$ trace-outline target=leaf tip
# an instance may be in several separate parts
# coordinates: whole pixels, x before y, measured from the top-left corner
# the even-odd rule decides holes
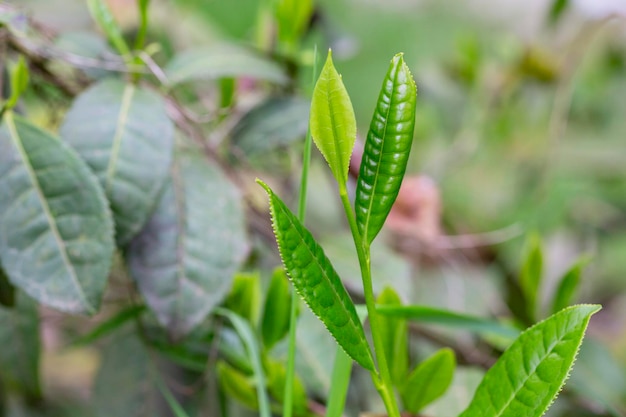
[[[257,179],[256,177],[255,182],[259,185],[270,195],[272,194],[272,190],[271,189],[265,182],[258,178]]]

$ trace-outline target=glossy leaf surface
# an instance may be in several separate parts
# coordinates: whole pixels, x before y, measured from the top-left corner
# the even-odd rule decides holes
[[[444,394],[452,382],[456,363],[454,353],[450,348],[444,348],[427,358],[416,367],[410,374],[401,388],[401,395],[405,408],[412,413],[416,414],[426,406]]]
[[[573,364],[591,316],[601,308],[596,305],[581,305],[567,308],[528,329],[510,346],[486,374],[467,409],[459,417],[539,417],[543,414],[556,396],[564,383]]]
[[[362,236],[368,243],[372,242],[381,229],[398,194],[406,169],[412,142],[415,122],[416,100],[417,91],[415,83],[408,67],[405,63],[401,53],[393,57],[382,86],[365,144],[357,185],[355,207],[357,223]]]
[[[61,135],[80,155],[97,175],[109,201],[114,215],[117,243],[123,247],[141,229],[157,202],[159,194],[167,176],[171,160],[174,137],[173,125],[167,115],[163,98],[151,91],[113,79],[107,79],[96,84],[78,97],[67,114],[61,129]]]
[[[113,253],[113,225],[104,195],[96,179],[82,160],[66,144],[9,112],[5,116],[0,129],[0,227],[0,256],[4,270],[12,283],[43,304],[68,312],[93,314],[97,312],[106,283]]]
[[[0,350],[0,380],[5,388],[23,393],[34,400],[40,399],[41,393],[39,370],[41,347],[39,336],[39,315],[37,303],[22,292],[17,292],[15,306],[11,309],[0,307],[0,343],[4,346]]]
[[[384,349],[392,381],[396,385],[401,384],[405,379],[408,368],[408,360],[409,356],[408,349],[408,327],[405,319],[401,317],[388,316],[381,315],[378,322],[384,345]],[[385,287],[377,299],[377,305],[398,306],[402,305],[401,300],[397,293],[390,287]]]
[[[254,51],[241,46],[229,44],[222,44],[209,47],[194,49],[182,52],[174,57],[164,69],[169,85],[173,86],[184,82],[202,80],[212,80],[226,77],[231,78],[245,77],[272,82],[278,84],[284,84],[288,82],[288,77],[279,65]]]
[[[329,51],[327,59],[316,84],[313,93],[310,116],[310,125],[312,137],[316,145],[328,163],[333,174],[339,184],[346,184],[350,159],[356,138],[356,122],[353,108],[349,96],[340,76],[333,65],[331,52]]]
[[[178,155],[171,174],[171,180],[166,184],[157,207],[144,229],[130,244],[127,258],[130,271],[148,305],[155,313],[160,323],[176,337],[184,335],[203,320],[216,305],[222,301],[230,289],[233,277],[247,253],[247,241],[241,196],[235,187],[218,168],[210,164],[201,156],[189,153]]]
[[[354,360],[366,369],[374,370],[372,355],[354,305],[340,279],[323,250],[311,234],[299,221],[296,217],[268,186],[258,180],[256,181],[265,188],[269,196],[274,231],[285,268],[295,288],[311,309],[322,321],[339,344]]]

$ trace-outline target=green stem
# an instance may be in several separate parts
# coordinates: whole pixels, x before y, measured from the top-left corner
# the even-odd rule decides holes
[[[362,278],[365,298],[369,319],[372,336],[374,343],[374,351],[377,362],[380,375],[376,373],[372,372],[372,379],[376,387],[384,402],[389,417],[399,417],[400,415],[393,389],[391,378],[386,359],[378,314],[376,310],[371,274],[370,253],[370,247],[361,239],[353,209],[349,200],[346,184],[339,184],[339,191],[344,210],[349,223],[352,234],[357,251]]]

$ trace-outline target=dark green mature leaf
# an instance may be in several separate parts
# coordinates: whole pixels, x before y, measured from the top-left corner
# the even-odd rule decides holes
[[[267,292],[261,325],[261,330],[264,347],[269,350],[289,332],[291,299],[288,280],[283,268],[275,270],[273,275]]]
[[[384,305],[377,305],[377,311],[383,316],[390,316],[401,317],[418,322],[432,324],[438,324],[487,335],[497,335],[510,338],[514,338],[519,335],[519,331],[515,328],[498,322],[448,310],[439,309],[427,306],[413,305],[404,306]]]
[[[456,364],[454,352],[448,348],[440,349],[440,350],[420,363],[412,373],[407,378],[401,389],[401,395],[405,408],[412,413],[416,414],[423,408],[444,394],[452,381]]]
[[[0,343],[2,347],[0,351],[0,380],[7,390],[20,392],[33,399],[39,399],[41,395],[39,372],[39,361],[41,347],[39,337],[39,317],[37,305],[34,300],[18,291],[15,308],[9,309],[0,307]]]
[[[130,244],[127,258],[130,271],[148,305],[155,313],[160,323],[169,329],[174,336],[178,337],[186,334],[206,317],[215,306],[223,300],[230,288],[234,274],[241,264],[247,252],[245,225],[241,196],[237,189],[218,168],[210,164],[199,155],[186,153],[178,155],[172,170],[172,178],[166,185],[156,210],[143,230]]]
[[[230,44],[221,44],[209,47],[194,49],[182,52],[173,58],[164,69],[169,85],[173,86],[184,82],[202,80],[212,80],[226,77],[231,78],[245,77],[272,82],[278,84],[286,84],[289,80],[284,71],[279,65],[254,51],[241,46]]]
[[[531,234],[527,239],[525,246],[525,252],[524,259],[520,275],[520,286],[526,302],[528,315],[533,319],[537,316],[537,305],[539,298],[540,287],[543,274],[543,253],[541,240],[539,236],[535,234]]]
[[[99,417],[123,416],[128,417],[156,417],[163,416],[162,406],[159,402],[159,395],[155,382],[155,367],[151,362],[150,353],[138,337],[130,332],[120,334],[108,343],[103,353],[101,365],[95,379],[92,402],[94,409],[94,414]]]
[[[415,83],[408,67],[405,63],[402,54],[397,54],[392,60],[381,89],[366,141],[357,184],[355,207],[357,223],[362,236],[368,243],[372,242],[381,229],[398,194],[406,169],[412,142],[415,122],[416,100],[417,91]]]
[[[350,159],[356,138],[356,121],[353,108],[347,91],[340,76],[333,65],[331,51],[329,50],[327,60],[321,72],[313,92],[310,116],[310,125],[312,137],[316,145],[328,163],[333,174],[339,184],[346,184],[347,180]]]
[[[144,226],[158,199],[158,195],[165,181],[170,166],[174,137],[173,125],[167,115],[164,100],[152,91],[113,79],[107,79],[96,84],[78,97],[69,111],[61,128],[61,136],[75,149],[97,175],[108,197],[115,218],[117,243],[123,247]]]
[[[384,350],[391,376],[392,381],[395,385],[399,385],[404,382],[408,368],[408,361],[409,357],[408,350],[408,327],[405,319],[401,317],[396,317],[389,315],[381,315],[378,322],[384,345]],[[402,302],[397,293],[391,287],[386,287],[380,294],[377,300],[377,305],[397,306],[401,306]]]
[[[340,279],[323,250],[311,234],[265,183],[257,181],[269,195],[274,230],[282,260],[295,288],[311,309],[322,321],[339,344],[355,361],[368,370],[374,370],[373,358],[360,321],[357,315],[355,307]]]
[[[552,313],[556,313],[571,304],[573,300],[580,283],[582,272],[585,267],[590,261],[590,257],[582,257],[571,266],[561,279],[553,297],[552,308]]]
[[[565,381],[573,364],[591,316],[602,307],[595,305],[580,305],[568,308],[529,328],[510,346],[487,373],[478,388],[471,403],[460,417],[538,417],[544,413],[558,393]]]
[[[67,312],[94,314],[97,310],[105,287],[113,253],[113,224],[103,193],[96,179],[82,160],[64,143],[9,112],[5,116],[0,129],[0,227],[0,256],[3,267],[11,282],[42,303]]]
[[[304,137],[308,129],[310,101],[295,97],[273,97],[250,110],[233,129],[232,136],[232,144],[246,155],[256,155],[291,143]]]

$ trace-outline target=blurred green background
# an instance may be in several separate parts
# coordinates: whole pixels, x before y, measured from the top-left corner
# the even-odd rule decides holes
[[[302,63],[310,63],[314,44],[322,53],[329,47],[353,101],[361,137],[365,135],[389,58],[403,51],[419,87],[417,126],[409,174],[426,180],[429,188],[422,201],[424,227],[430,226],[436,231],[401,244],[392,229],[374,251],[376,287],[389,283],[410,302],[420,302],[483,315],[505,311],[504,295],[507,281],[518,273],[524,236],[532,232],[541,235],[545,246],[543,300],[548,300],[559,278],[580,255],[591,255],[577,302],[602,303],[604,308],[591,323],[590,339],[580,356],[588,358],[575,372],[570,382],[571,390],[586,393],[582,401],[597,402],[598,415],[623,415],[626,399],[626,14],[622,1],[477,0],[317,0],[315,18],[299,52]],[[162,44],[156,61],[163,62],[180,50],[227,41],[258,45],[259,0],[153,0],[150,40]],[[358,277],[347,228],[343,225],[338,204],[327,196],[334,192],[320,158],[315,154],[310,191],[310,222],[343,277],[349,280]],[[15,3],[50,27],[65,34],[95,31],[83,0],[20,0]],[[457,389],[427,413],[431,415],[451,415],[455,402],[462,402],[476,379],[469,370],[456,379]],[[110,0],[110,4],[118,20],[129,34],[137,27],[135,0]],[[62,358],[51,354],[47,363],[49,384],[63,383]],[[305,98],[310,90],[310,69],[304,65],[296,90]],[[574,405],[554,406],[549,415],[577,415]]]

